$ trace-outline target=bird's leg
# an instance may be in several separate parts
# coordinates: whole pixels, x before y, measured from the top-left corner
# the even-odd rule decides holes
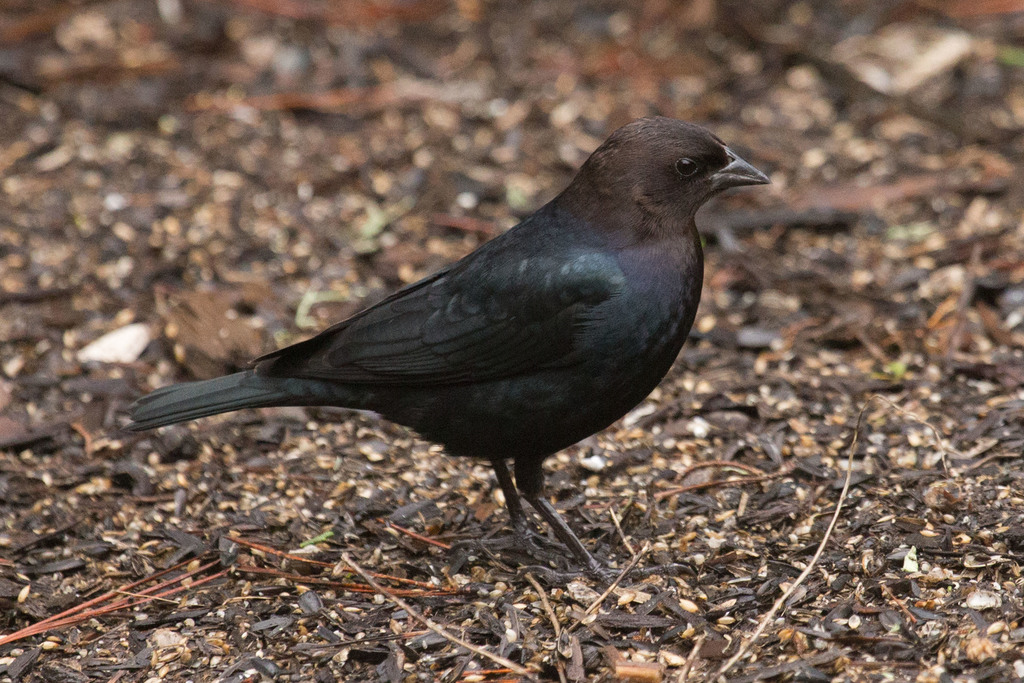
[[[590,573],[602,576],[607,572],[607,568],[590,553],[548,500],[542,496],[543,476],[539,463],[535,461],[524,461],[516,460],[516,483],[523,496],[541,515],[545,519],[561,542],[571,551]]]
[[[604,577],[608,569],[590,553],[549,501],[541,495],[524,493],[524,497],[541,515],[545,519],[561,542],[567,547],[586,568],[588,572]]]
[[[516,532],[524,534],[530,533],[528,521],[518,492],[504,460],[496,457],[491,461],[495,472],[496,478],[503,492],[506,506],[509,516],[511,525]]]
[[[495,539],[464,541],[455,545],[490,550],[516,550],[539,559],[548,551],[541,546],[544,540],[530,525],[521,501],[524,497],[540,514],[549,525],[563,545],[569,549],[588,574],[609,583],[617,577],[618,571],[607,567],[590,553],[550,502],[542,495],[543,481],[542,472],[535,462],[517,463],[516,478],[514,482],[504,460],[495,458],[492,462],[497,480],[503,491],[513,532],[509,537]],[[636,567],[632,572],[632,576],[645,576],[657,574],[677,575],[693,572],[690,568],[683,565],[672,564],[640,569]],[[546,575],[554,583],[565,583],[579,576],[581,572],[553,570],[542,565],[530,566],[530,570]]]
[[[543,516],[562,543],[567,546],[584,566],[589,574],[605,582],[609,583],[618,577],[619,572],[604,565],[589,552],[550,502],[538,493],[523,492],[523,497]],[[694,573],[690,567],[682,564],[671,563],[669,564],[643,568],[634,568],[629,575],[638,578],[643,578],[654,575],[665,575],[676,576]],[[548,575],[550,579],[558,583],[566,583],[578,574],[547,570],[543,567],[536,567],[535,570]]]
[[[515,485],[504,459],[495,458],[491,460],[497,481],[503,491],[512,531],[496,538],[478,539],[469,539],[455,543],[453,547],[467,548],[481,550],[489,554],[493,551],[515,552],[522,557],[524,555],[534,560],[545,561],[544,556],[552,552],[544,547],[545,542],[551,543],[531,526],[522,504],[522,499]]]

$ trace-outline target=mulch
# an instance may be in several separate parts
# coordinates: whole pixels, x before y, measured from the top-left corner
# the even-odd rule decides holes
[[[13,0],[0,15],[0,499],[0,681],[583,681],[715,680],[786,680],[1006,681],[1024,678],[1024,187],[1024,17],[1009,0],[850,3],[713,0],[575,3],[201,0],[44,2]],[[652,112],[705,123],[774,180],[770,187],[720,197],[698,217],[707,256],[705,291],[692,336],[663,385],[617,424],[548,460],[547,491],[588,547],[623,573],[613,586],[579,575],[555,541],[528,557],[516,543],[484,549],[473,541],[505,534],[506,515],[487,464],[454,459],[402,428],[353,411],[323,408],[247,411],[144,434],[123,432],[129,402],[157,385],[231,372],[259,354],[300,339],[471,251],[550,199],[611,129]]]

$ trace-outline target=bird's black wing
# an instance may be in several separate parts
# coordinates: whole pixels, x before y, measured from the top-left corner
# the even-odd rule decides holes
[[[307,341],[280,350],[258,360],[258,373],[358,384],[399,385],[436,385],[482,381],[518,375],[537,368],[568,364],[574,362],[574,341],[581,327],[594,320],[594,307],[616,295],[624,287],[625,279],[615,260],[609,255],[588,253],[569,258],[534,256],[505,260],[498,258],[465,261],[402,290],[387,299]]]

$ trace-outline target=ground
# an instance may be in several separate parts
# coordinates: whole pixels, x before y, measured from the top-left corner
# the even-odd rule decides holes
[[[745,2],[726,0],[556,3],[467,0],[52,2],[9,0],[0,13],[0,552],[0,681],[517,680],[710,680],[728,662],[728,680],[1001,681],[1024,678],[1024,183],[1024,17],[1012,0]],[[489,554],[464,541],[505,534],[506,516],[487,465],[449,458],[400,427],[339,409],[246,411],[152,433],[123,432],[130,400],[159,385],[231,371],[261,353],[301,339],[468,252],[553,197],[601,140],[622,122],[655,113],[702,122],[772,178],[772,185],[722,196],[699,215],[707,262],[704,296],[691,339],[660,389],[616,425],[547,461],[547,491],[592,551],[617,569],[638,565],[616,583],[564,575],[572,566],[554,541],[529,558],[513,547]]]

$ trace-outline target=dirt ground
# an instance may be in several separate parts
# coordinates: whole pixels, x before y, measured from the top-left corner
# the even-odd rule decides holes
[[[157,0],[4,1],[0,16],[0,681],[514,681],[711,681],[763,623],[762,632],[724,675],[729,681],[1007,681],[1024,679],[1024,15],[1016,0],[517,2],[502,0]],[[559,545],[527,558],[515,548],[487,553],[465,541],[504,534],[506,517],[488,465],[449,458],[405,429],[337,408],[248,411],[145,434],[124,433],[126,405],[152,387],[238,369],[254,356],[307,336],[463,255],[552,198],[605,135],[632,118],[656,113],[704,123],[772,178],[773,185],[722,196],[697,217],[706,242],[706,288],[693,335],[662,387],[618,424],[547,461],[548,492],[591,550],[616,568],[681,563],[680,571],[626,574],[617,585],[559,575],[572,567]]]

